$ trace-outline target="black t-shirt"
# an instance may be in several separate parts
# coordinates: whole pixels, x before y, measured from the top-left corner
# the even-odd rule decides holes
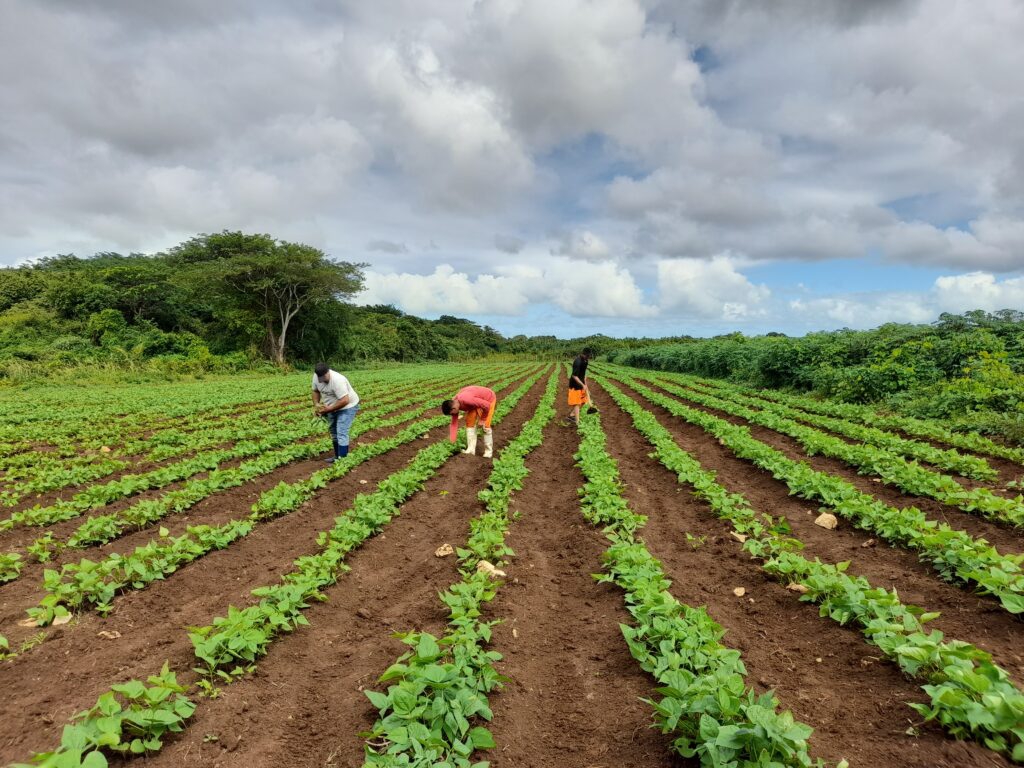
[[[578,377],[581,381],[585,382],[588,363],[588,360],[582,356],[577,356],[573,362],[569,385],[570,389],[580,390],[584,388],[575,382],[574,377]]]

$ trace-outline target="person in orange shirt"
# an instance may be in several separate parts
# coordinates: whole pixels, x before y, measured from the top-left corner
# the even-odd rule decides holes
[[[578,426],[581,406],[590,402],[589,389],[587,385],[586,378],[588,363],[593,351],[587,347],[582,350],[581,354],[574,359],[568,385],[568,404],[572,410],[567,420]]]
[[[484,449],[483,458],[491,458],[493,453],[493,437],[491,424],[497,401],[496,395],[493,390],[482,386],[468,386],[459,390],[455,397],[442,402],[441,407],[443,414],[451,416],[449,438],[452,443],[457,439],[459,413],[463,410],[466,414],[467,447],[462,453],[474,455],[476,450],[476,426],[479,422],[483,427]]]

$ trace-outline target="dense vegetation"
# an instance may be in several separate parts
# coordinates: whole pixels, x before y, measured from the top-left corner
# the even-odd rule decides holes
[[[278,241],[269,236],[227,232],[200,236],[156,255],[103,253],[86,258],[69,255],[47,258],[24,266],[0,269],[0,378],[17,379],[41,375],[69,365],[93,364],[121,370],[151,369],[163,373],[248,370],[272,362],[307,363],[321,358],[348,364],[381,361],[409,362],[465,360],[501,353],[512,356],[563,358],[587,343],[607,351],[655,341],[598,337],[568,341],[551,336],[506,338],[493,329],[448,314],[432,321],[408,315],[391,306],[356,306],[346,301],[361,289],[363,264],[331,261],[322,251],[305,245]]]
[[[305,364],[322,359],[348,366],[379,362],[459,361],[499,355],[505,358],[566,359],[587,345],[612,361],[633,366],[719,378],[761,387],[812,392],[846,402],[880,404],[912,416],[947,419],[964,428],[978,429],[1024,442],[1024,312],[1013,310],[944,315],[931,325],[888,324],[874,330],[821,332],[795,338],[775,333],[754,338],[737,333],[715,338],[617,339],[599,335],[566,340],[550,336],[504,336],[490,327],[448,315],[430,321],[389,306],[356,306],[349,302],[362,288],[364,264],[335,261],[312,246],[275,240],[268,235],[224,232],[199,236],[157,255],[102,253],[86,258],[64,255],[0,271],[0,380],[17,381],[42,377],[70,365],[88,365],[114,371],[192,374]]]
[[[615,362],[640,367],[726,379],[759,387],[813,392],[847,402],[881,404],[913,416],[950,419],[960,425],[1024,440],[1024,312],[1005,310],[991,314],[976,310],[962,315],[944,314],[932,325],[887,324],[871,331],[844,330],[814,333],[796,338],[775,334],[750,338],[739,334],[679,343],[652,345],[611,355]]]

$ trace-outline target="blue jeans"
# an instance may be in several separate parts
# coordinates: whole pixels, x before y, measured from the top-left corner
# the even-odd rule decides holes
[[[348,408],[330,412],[326,414],[328,423],[329,433],[337,448],[343,448],[347,449],[349,445],[349,433],[353,422],[356,415],[359,410],[359,405]]]

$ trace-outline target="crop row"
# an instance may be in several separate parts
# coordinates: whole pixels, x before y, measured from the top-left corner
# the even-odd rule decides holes
[[[637,534],[647,520],[633,512],[623,495],[616,462],[609,455],[598,415],[580,420],[581,442],[575,458],[587,482],[581,490],[583,513],[590,523],[602,527],[611,544],[603,556],[605,572],[598,580],[615,584],[625,592],[625,603],[636,623],[620,627],[631,652],[642,668],[658,681],[661,699],[650,702],[663,733],[674,735],[673,747],[682,757],[698,757],[702,766],[809,766],[814,764],[807,751],[812,728],[795,720],[790,711],[778,712],[779,703],[771,691],[759,696],[745,683],[746,671],[739,651],[720,643],[725,631],[711,619],[704,607],[693,608],[677,601],[670,592],[671,582]]]
[[[209,625],[194,630],[192,637],[197,656],[208,679],[228,679],[243,673],[261,656],[276,635],[306,621],[301,615],[309,600],[317,598],[323,588],[332,584],[346,567],[343,561],[348,552],[376,533],[398,513],[400,505],[424,484],[458,449],[456,444],[442,441],[421,449],[408,465],[380,483],[376,493],[358,496],[349,510],[337,518],[334,528],[320,535],[321,552],[295,560],[296,569],[283,577],[281,583],[253,590],[253,594],[261,598],[259,603],[241,610],[230,607],[227,616],[217,618]],[[493,419],[499,424],[541,375],[537,373],[500,402]]]
[[[143,500],[117,512],[92,517],[79,526],[66,541],[55,540],[51,531],[39,538],[26,549],[41,562],[68,548],[86,548],[111,541],[131,531],[145,528],[172,513],[182,512],[217,492],[242,485],[296,460],[313,458],[326,450],[329,443],[325,440],[293,444],[281,449],[264,453],[231,469],[214,470],[203,478],[189,480],[180,488],[166,493],[155,499]],[[353,438],[372,430],[395,426],[418,416],[435,405],[432,401],[425,402],[419,408],[388,418],[389,414],[403,409],[412,403],[423,402],[425,394],[421,388],[414,396],[389,402],[385,399],[375,403],[374,408],[387,406],[389,410],[379,414],[371,413],[357,421],[353,428]],[[19,553],[0,554],[0,583],[17,578],[21,566]],[[503,388],[519,377],[515,374],[496,385]],[[96,565],[84,560],[81,567],[91,569]],[[322,428],[322,424],[317,419],[313,425]]]
[[[14,506],[30,496],[71,486],[75,486],[101,479],[129,466],[127,462],[106,458],[102,455],[95,461],[65,467],[61,459],[42,454],[39,461],[25,479],[9,483],[0,494],[0,506]],[[193,452],[203,447],[203,443],[216,446],[226,443],[247,444],[247,441],[259,441],[267,432],[268,416],[273,415],[277,424],[284,429],[293,428],[297,425],[308,425],[308,407],[301,410],[294,408],[252,413],[238,419],[232,427],[222,431],[227,435],[226,439],[207,443],[203,436],[192,438],[186,452]],[[210,462],[217,462],[221,452],[207,452],[198,456],[202,469],[210,468]],[[143,472],[126,476],[133,479],[143,477]],[[135,480],[133,487],[144,482]],[[155,468],[152,472],[159,472],[161,468]]]
[[[265,429],[266,419],[309,409],[309,400],[304,388],[297,388],[287,393],[287,400],[274,400],[246,406],[243,410],[234,409],[226,414],[192,416],[183,421],[177,419],[168,426],[135,435],[120,434],[117,441],[105,446],[110,451],[97,453],[93,445],[91,454],[79,455],[80,451],[89,448],[76,442],[71,445],[68,451],[25,454],[10,457],[0,465],[9,468],[4,475],[4,482],[43,475],[47,476],[71,470],[82,472],[93,465],[120,464],[119,457],[130,458],[134,461],[162,461],[223,443],[258,436],[261,425]],[[420,377],[411,381],[405,375],[396,381],[369,383],[364,390],[360,381],[360,390],[364,396],[379,392],[400,395],[422,388],[433,388],[446,382],[460,381],[451,372]],[[489,368],[482,367],[474,374],[485,377]],[[37,490],[52,490],[52,485]]]
[[[784,404],[751,396],[738,386],[686,376],[662,374],[659,378],[699,389],[703,393],[716,395],[726,400],[755,408],[785,418],[811,422],[819,427],[860,442],[882,448],[890,452],[928,463],[939,468],[982,481],[998,480],[998,472],[991,467],[985,459],[972,455],[965,455],[953,449],[938,448],[928,442],[904,438],[892,432],[823,414],[812,414]]]
[[[231,448],[198,453],[191,458],[144,473],[123,476],[116,480],[84,489],[70,498],[45,507],[38,506],[15,513],[7,520],[0,522],[0,530],[18,525],[42,526],[73,518],[122,498],[185,479],[200,472],[212,470],[225,461],[261,454],[278,447],[310,436],[322,434],[325,430],[322,420],[303,415],[287,419],[275,427],[271,436],[259,440],[239,442]],[[406,399],[407,402],[420,402],[422,397],[414,396]]]
[[[380,714],[368,736],[365,766],[434,765],[469,768],[473,751],[494,747],[494,739],[485,726],[473,723],[492,719],[487,696],[502,680],[494,664],[501,659],[501,653],[487,650],[495,621],[482,621],[482,606],[493,599],[499,588],[488,569],[478,567],[480,563],[499,564],[512,553],[505,542],[511,519],[509,511],[512,492],[520,489],[528,473],[525,457],[542,442],[544,428],[555,414],[554,403],[558,381],[557,371],[551,375],[533,416],[525,423],[519,434],[505,446],[494,463],[486,488],[478,494],[486,509],[470,523],[471,532],[465,548],[458,548],[461,578],[439,596],[449,610],[449,621],[444,635],[439,638],[425,632],[410,632],[402,640],[413,648],[388,668],[379,680],[389,684],[385,692],[369,690],[365,693]],[[374,743],[385,743],[385,748],[373,747]]]
[[[1006,610],[1015,614],[1024,613],[1024,554],[1003,555],[983,539],[975,539],[965,532],[951,528],[948,524],[930,520],[917,508],[894,508],[861,491],[845,480],[814,470],[805,463],[791,460],[779,451],[752,437],[748,429],[702,411],[687,407],[678,401],[655,392],[625,374],[616,374],[618,378],[646,398],[686,421],[704,429],[738,457],[752,463],[786,484],[792,494],[826,504],[857,527],[883,540],[916,552],[921,560],[930,563],[943,578],[954,583],[973,583],[981,593],[994,595]]]
[[[228,443],[258,438],[267,432],[268,416],[282,426],[302,421],[308,411],[308,400],[303,400],[300,404],[287,406],[277,403],[235,415],[227,426],[199,431],[166,430],[144,438],[130,441],[120,446],[119,451],[127,456],[135,455],[146,448],[149,455],[140,457],[140,461],[149,460],[158,461]],[[52,453],[43,453],[29,474],[27,468],[23,473],[29,480],[9,485],[0,495],[0,503],[15,504],[28,494],[54,490],[105,476],[127,465],[123,462],[101,453],[98,458],[91,456],[73,458],[70,463]],[[363,396],[371,398],[378,393],[386,396],[385,401],[402,394],[402,389],[389,384],[379,384],[363,392]],[[425,378],[416,384],[412,393],[422,392],[425,387],[433,389],[445,385],[450,386],[458,380],[449,376],[438,380]]]
[[[988,519],[1014,525],[1024,525],[1024,497],[1004,498],[985,488],[968,489],[951,477],[925,468],[887,450],[864,444],[853,444],[767,410],[754,410],[741,404],[654,379],[655,383],[672,394],[708,408],[716,409],[793,438],[811,455],[819,454],[842,461],[858,469],[859,473],[877,476],[885,483],[913,495],[932,498],[970,513],[976,513]],[[637,378],[650,381],[654,378],[643,375]]]
[[[119,512],[92,517],[80,526],[66,542],[69,547],[84,548],[108,542],[129,531],[144,528],[172,512],[184,511],[215,492],[242,485],[295,460],[315,457],[327,449],[327,440],[310,443],[301,443],[276,451],[268,452],[235,468],[212,472],[201,480],[191,480],[182,487],[154,500],[144,501]],[[445,390],[446,382],[440,387],[425,391],[421,389],[414,394],[398,400],[382,399],[373,403],[366,414],[354,423],[351,433],[353,439],[369,431],[392,427],[417,417],[437,405],[430,396]],[[323,422],[316,418],[312,424],[323,431]],[[506,386],[518,376],[512,376],[499,385]],[[409,406],[420,404],[408,411]]]
[[[606,381],[603,386],[615,402],[632,418],[633,424],[655,449],[652,455],[709,506],[716,516],[729,522],[745,550],[760,561],[764,571],[801,595],[800,600],[820,604],[820,614],[842,625],[854,624],[859,630],[909,677],[919,681],[930,698],[930,705],[909,705],[928,720],[936,720],[955,738],[971,738],[1018,761],[1024,761],[1024,694],[1014,685],[1007,672],[992,662],[991,655],[961,640],[945,640],[941,631],[925,632],[924,625],[939,615],[902,603],[896,592],[874,587],[865,578],[847,574],[848,562],[829,564],[800,555],[801,543],[792,537],[785,520],[758,514],[741,494],[731,493],[718,483],[714,472],[704,469],[696,459],[679,447],[670,434],[648,410]]]
[[[38,607],[29,610],[30,616],[43,626],[66,611],[89,607],[106,614],[112,607],[111,602],[116,594],[127,589],[140,589],[214,550],[224,549],[235,541],[251,533],[258,524],[291,512],[329,483],[343,476],[361,463],[421,437],[425,431],[446,425],[446,417],[436,417],[413,423],[392,437],[357,447],[350,455],[296,483],[282,483],[261,494],[247,517],[231,520],[218,526],[190,526],[184,534],[172,538],[163,530],[160,537],[126,555],[112,554],[97,563],[86,558],[76,564],[67,564],[59,571],[47,570],[44,575],[44,587],[47,593]],[[387,425],[384,420],[363,424],[362,432]],[[431,402],[422,406],[417,415],[436,405]],[[506,379],[495,386],[500,389],[512,382]]]
[[[862,423],[886,429],[897,430],[909,435],[942,443],[959,448],[1024,464],[1024,449],[1003,445],[974,432],[954,432],[941,423],[900,415],[881,413],[869,407],[784,393],[773,390],[747,390],[749,394],[765,399],[789,405],[814,414],[819,414]]]
[[[74,455],[81,451],[116,445],[130,434],[167,428],[176,429],[183,418],[199,424],[227,418],[240,411],[294,398],[298,392],[300,400],[308,397],[310,373],[284,377],[232,378],[230,382],[208,382],[198,387],[193,384],[127,388],[121,387],[98,387],[85,389],[78,393],[84,402],[76,402],[76,418],[68,420],[65,413],[53,408],[51,399],[42,398],[28,405],[41,415],[37,424],[0,424],[0,455],[5,455],[19,445],[21,450],[30,450],[33,443],[51,445],[55,454]],[[389,369],[358,373],[358,388],[384,387],[399,388],[436,376],[470,376],[481,368],[480,364],[427,366],[405,369]],[[21,401],[9,402],[0,397],[0,413],[5,417]],[[85,402],[88,397],[94,397],[98,402]]]
[[[379,483],[375,493],[358,496],[350,509],[337,518],[334,527],[319,536],[321,549],[318,554],[301,557],[295,561],[295,570],[285,575],[279,584],[252,590],[261,602],[244,609],[229,607],[227,616],[217,618],[208,626],[192,628],[190,634],[203,677],[198,686],[213,693],[217,682],[230,682],[252,669],[257,659],[263,656],[274,637],[308,623],[303,614],[310,601],[327,599],[321,591],[335,582],[346,569],[344,562],[345,555],[382,528],[399,512],[398,507],[426,482],[463,444],[441,441],[421,450],[411,462]],[[103,752],[123,752],[117,744],[92,743],[35,756],[48,768],[98,768],[107,764]],[[510,412],[543,373],[537,372],[501,402],[495,414],[496,423]],[[93,708],[71,724],[93,729],[102,716]],[[141,681],[129,681],[126,685],[139,685]]]

